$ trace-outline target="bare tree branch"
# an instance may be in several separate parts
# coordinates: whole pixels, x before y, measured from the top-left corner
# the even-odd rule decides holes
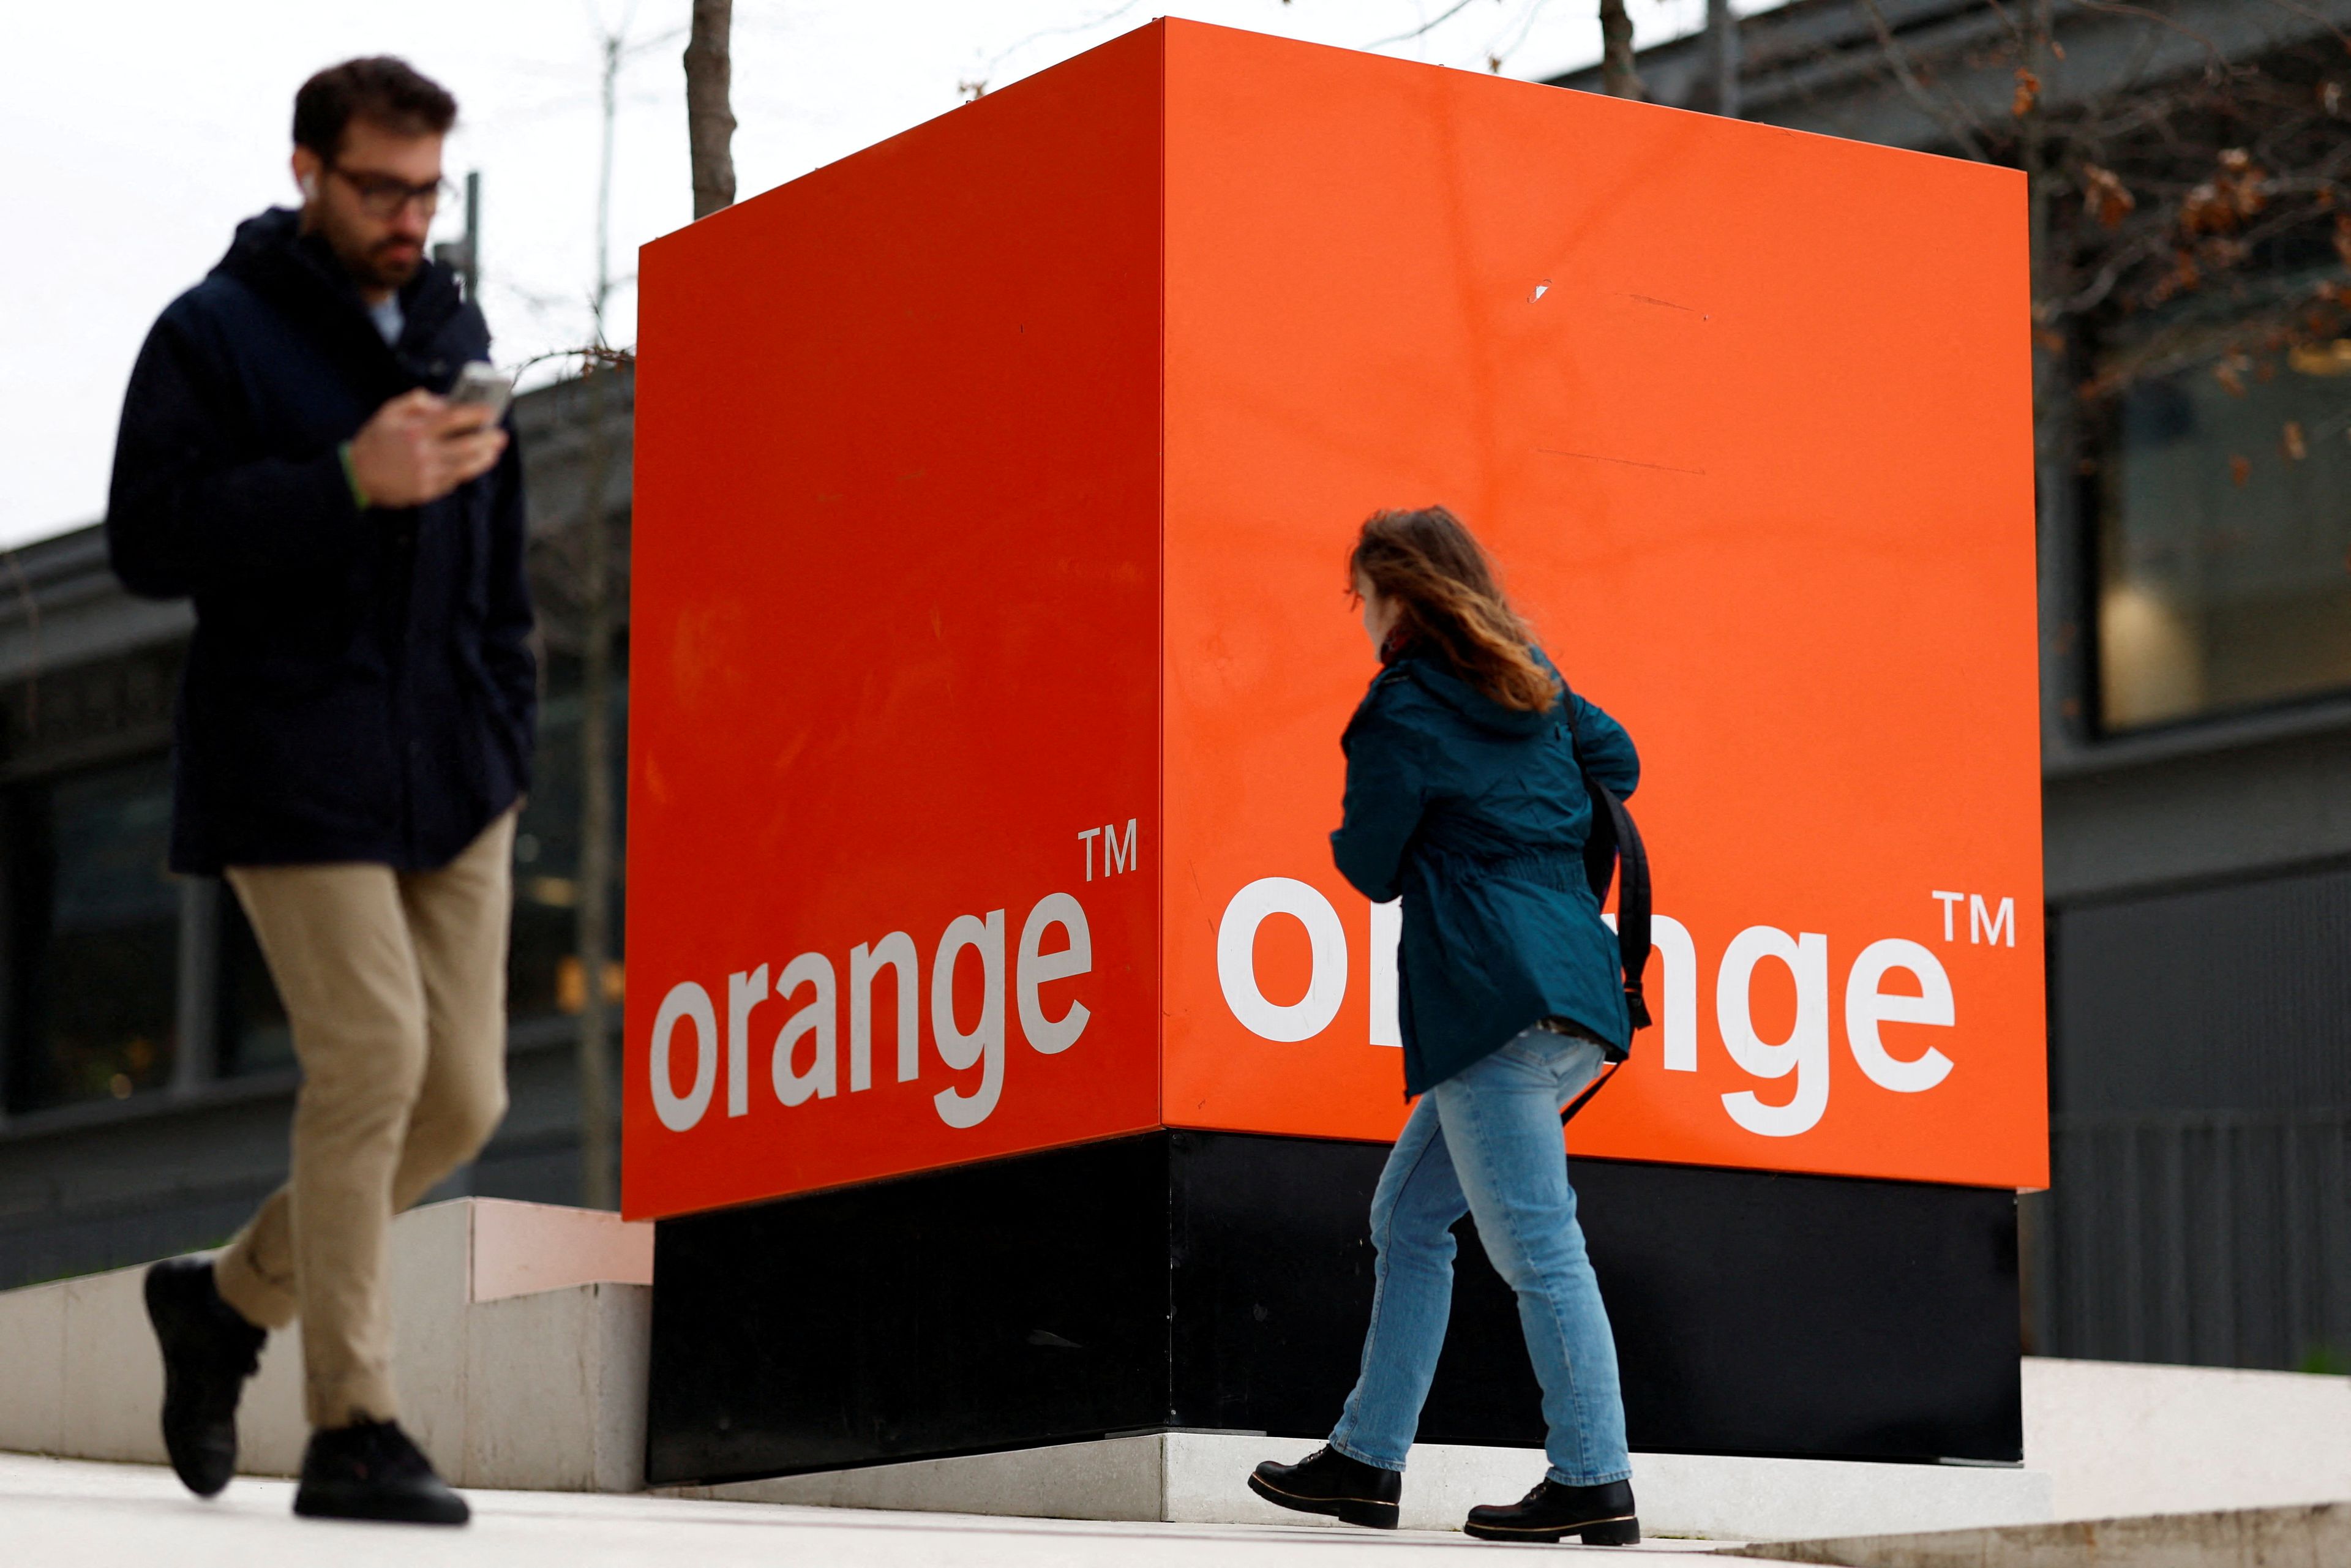
[[[2347,54],[2351,54],[2351,34],[2325,16],[2308,5],[2294,0],[2269,0],[2271,5],[2325,28],[2342,45]]]
[[[1458,0],[1438,16],[1405,32],[1362,46],[1367,51],[1378,49],[1398,43],[1411,41],[1426,36],[1453,16],[1468,8],[1475,0]]]
[[[1900,85],[1916,104],[1948,132],[1968,156],[1977,161],[1989,161],[1982,146],[1964,120],[1949,113],[1922,82],[1884,16],[1876,0],[1858,0],[1877,38],[1881,53]]]
[[[2121,0],[2075,0],[2084,9],[2114,15],[2132,16],[2166,27],[2196,43],[2207,52],[2210,66],[2218,70],[2226,70],[2226,58],[2220,47],[2209,37],[2159,12],[2145,6],[2125,3]]]
[[[1530,0],[1520,20],[1516,37],[1506,46],[1500,42],[1501,34],[1496,35],[1494,43],[1489,46],[1487,63],[1489,71],[1499,73],[1504,65],[1528,40],[1535,25],[1547,7],[1550,0]]]
[[[2083,112],[2085,120],[2105,114],[2117,102],[2128,100],[2139,86],[2143,73],[2155,56],[2158,40],[2152,29],[2141,34],[2130,62],[2119,72],[2105,89],[2085,102]]]
[[[1000,51],[987,62],[976,80],[958,82],[958,89],[967,98],[973,99],[983,96],[1004,62],[1030,44],[1050,37],[1081,33],[1114,21],[1136,9],[1144,0],[1125,0],[1124,4],[1079,22],[1038,30],[1019,39]]]

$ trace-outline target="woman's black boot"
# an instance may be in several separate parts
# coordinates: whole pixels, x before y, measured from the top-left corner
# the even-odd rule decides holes
[[[1637,1545],[1640,1534],[1630,1482],[1621,1480],[1587,1486],[1567,1486],[1544,1479],[1515,1504],[1473,1507],[1463,1528],[1468,1535],[1483,1540],[1557,1542],[1568,1534],[1577,1534],[1584,1545]]]
[[[1334,1517],[1344,1522],[1377,1529],[1397,1528],[1402,1474],[1357,1461],[1325,1446],[1293,1466],[1269,1460],[1258,1465],[1247,1483],[1254,1493],[1274,1504],[1295,1511]]]

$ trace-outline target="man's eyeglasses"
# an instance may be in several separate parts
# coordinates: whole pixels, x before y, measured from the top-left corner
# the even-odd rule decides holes
[[[413,184],[391,175],[348,170],[329,162],[325,167],[352,188],[364,213],[376,219],[391,219],[410,204],[415,204],[423,215],[432,217],[450,186],[446,178]]]

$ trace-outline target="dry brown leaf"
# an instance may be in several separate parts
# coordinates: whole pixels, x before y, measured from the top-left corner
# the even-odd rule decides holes
[[[2268,172],[2254,162],[2246,149],[2227,149],[2219,155],[2219,171],[2215,178],[2198,183],[2181,199],[2179,225],[2189,234],[2223,234],[2233,232],[2244,220],[2261,212],[2267,204]]]
[[[2218,232],[2234,225],[2233,208],[2214,182],[2203,182],[2191,188],[2180,201],[2179,225],[2189,234]]]
[[[2173,267],[2149,288],[2145,302],[2149,305],[2158,305],[2179,294],[2196,287],[2200,283],[2200,275],[2192,254],[2185,248],[2175,249]]]
[[[2030,69],[2021,67],[2015,71],[2016,87],[2011,110],[2014,117],[2022,118],[2033,109],[2038,99],[2041,85],[2039,78]]]
[[[2225,237],[2205,239],[2199,246],[2199,260],[2210,269],[2220,270],[2241,264],[2249,256],[2248,247],[2240,240]]]
[[[2092,163],[2084,166],[2083,181],[2085,209],[2094,219],[2108,230],[2117,228],[2136,206],[2136,197],[2112,171]]]
[[[2248,481],[2252,471],[2250,460],[2240,455],[2232,455],[2230,459],[2230,469],[2233,483],[2241,488]]]
[[[2282,437],[2282,448],[2285,456],[2292,461],[2301,462],[2308,455],[2303,426],[2298,422],[2289,421],[2284,423]]]
[[[2229,194],[2240,218],[2252,217],[2267,205],[2267,172],[2252,162],[2248,152],[2240,149],[2223,152],[2220,161],[2227,176],[2226,184]]]
[[[2214,379],[2231,395],[2241,397],[2246,395],[2246,386],[2243,379],[2241,360],[2233,357],[2216,366],[2213,371]]]

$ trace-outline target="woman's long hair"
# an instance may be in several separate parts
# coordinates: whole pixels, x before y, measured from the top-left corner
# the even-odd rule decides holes
[[[1531,654],[1530,630],[1501,594],[1488,556],[1461,521],[1444,507],[1380,511],[1365,521],[1349,558],[1350,589],[1360,580],[1397,607],[1395,641],[1433,644],[1481,694],[1503,707],[1524,712],[1545,712],[1559,699],[1558,682]]]

